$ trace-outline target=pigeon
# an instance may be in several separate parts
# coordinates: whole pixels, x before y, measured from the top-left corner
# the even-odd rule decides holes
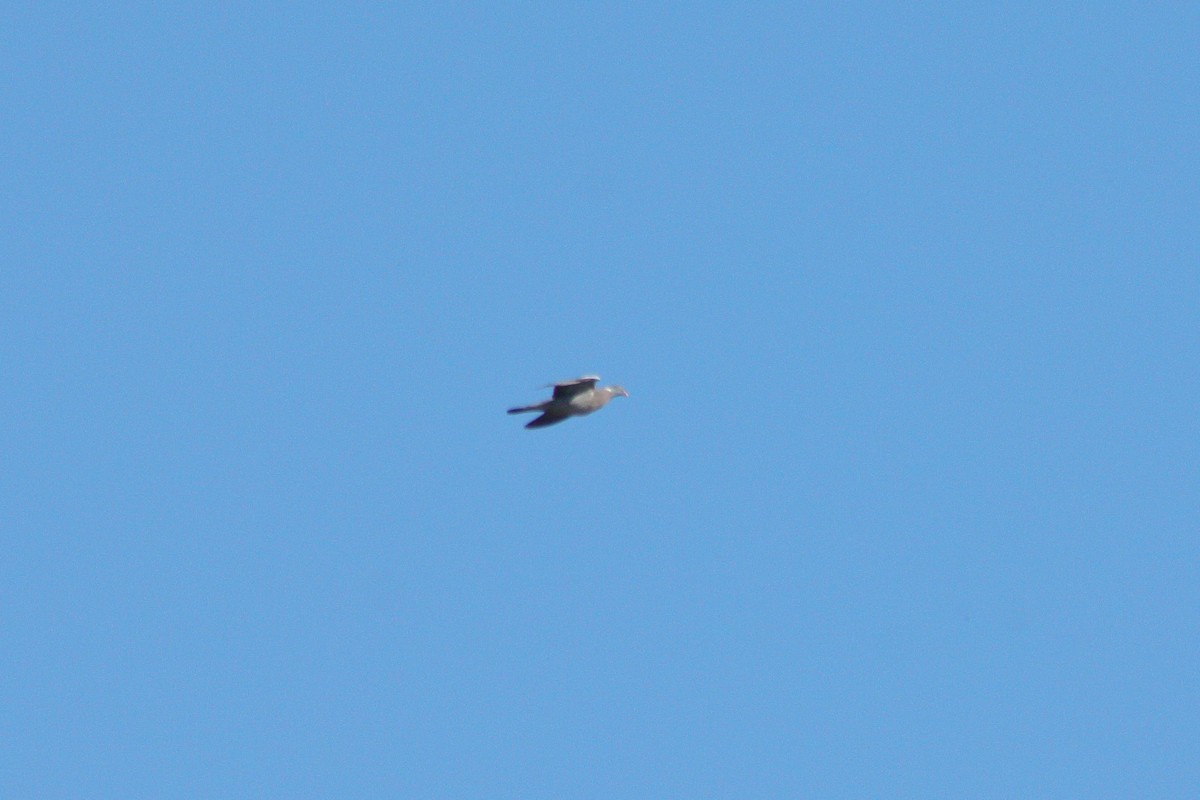
[[[615,396],[629,397],[628,392],[620,386],[596,387],[599,376],[584,376],[576,379],[551,384],[554,390],[552,398],[541,403],[508,409],[508,413],[542,412],[541,415],[526,425],[528,429],[539,428],[555,424],[573,416],[582,416],[595,412],[604,406]]]

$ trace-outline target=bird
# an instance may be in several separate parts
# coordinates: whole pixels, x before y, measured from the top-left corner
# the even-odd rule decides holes
[[[508,414],[531,412],[543,412],[539,416],[524,426],[528,429],[540,428],[558,423],[572,416],[583,416],[594,412],[605,406],[615,396],[628,397],[628,392],[621,386],[611,386],[596,388],[596,383],[600,380],[599,376],[589,375],[574,379],[550,384],[554,390],[551,399],[536,404],[508,409]]]

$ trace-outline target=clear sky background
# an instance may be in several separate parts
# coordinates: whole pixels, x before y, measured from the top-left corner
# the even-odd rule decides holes
[[[507,4],[149,3],[8,7],[0,30],[0,458],[0,795],[6,798],[1193,798],[1200,795],[1200,11],[1191,3],[939,4]],[[534,432],[503,410],[542,397],[541,384],[592,372],[631,391],[597,415]]]

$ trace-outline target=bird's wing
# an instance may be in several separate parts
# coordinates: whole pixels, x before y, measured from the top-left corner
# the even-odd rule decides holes
[[[599,379],[599,376],[584,376],[584,377],[552,384],[554,388],[553,397],[555,400],[564,399],[568,399],[580,393],[592,390]]]
[[[528,429],[544,427],[558,423],[568,418],[568,415],[556,410],[546,410],[543,414],[525,425],[524,427]]]

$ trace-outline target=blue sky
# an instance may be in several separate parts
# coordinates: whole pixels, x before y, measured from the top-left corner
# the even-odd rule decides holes
[[[1,29],[0,448],[1,793],[7,798],[1184,798],[1200,792],[1200,426],[1196,410],[1200,348],[1200,13],[1187,4],[926,4],[397,4],[254,3],[10,8]],[[539,398],[541,383],[595,372],[631,391],[598,415],[531,432],[503,409]]]

